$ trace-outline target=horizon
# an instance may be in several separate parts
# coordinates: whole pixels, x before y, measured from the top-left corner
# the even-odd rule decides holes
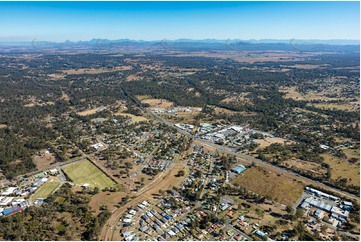
[[[360,33],[359,14],[360,2],[354,2],[0,2],[1,15],[0,21],[7,24],[3,26],[0,36],[0,42],[22,42],[31,41],[35,39],[55,42],[74,41],[88,41],[94,39],[103,39],[114,40],[127,39],[140,41],[175,40],[183,39],[200,40],[230,40],[288,40],[292,39],[307,40],[359,40]]]

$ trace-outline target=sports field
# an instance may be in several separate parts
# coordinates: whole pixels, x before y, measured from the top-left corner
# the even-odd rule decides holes
[[[46,198],[59,186],[60,182],[55,180],[53,181],[51,181],[47,182],[36,191],[31,197],[31,199],[36,200],[34,199],[42,198]]]
[[[71,164],[68,165],[62,168],[62,169],[66,174],[72,181],[74,183],[78,185],[89,184],[89,186],[93,187],[97,187],[100,189],[113,186],[115,183],[108,177],[99,169],[89,161],[88,160],[85,160]]]

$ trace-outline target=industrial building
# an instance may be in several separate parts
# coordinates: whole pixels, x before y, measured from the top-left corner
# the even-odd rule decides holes
[[[244,166],[240,164],[238,164],[238,165],[231,169],[231,171],[237,174],[239,174],[246,170],[247,168]]]

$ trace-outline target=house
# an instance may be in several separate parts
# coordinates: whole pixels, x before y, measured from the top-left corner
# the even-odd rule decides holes
[[[141,232],[145,232],[149,230],[149,227],[148,226],[144,226],[139,229]]]
[[[98,144],[94,144],[90,146],[96,150],[98,150],[104,147],[104,144],[100,143],[96,143]]]
[[[123,222],[127,224],[131,224],[132,222],[132,220],[130,219],[123,219]]]
[[[233,211],[231,210],[225,215],[232,219],[233,217]]]
[[[220,210],[223,211],[230,207],[231,206],[227,203],[221,203],[220,206]]]
[[[50,169],[49,171],[51,175],[56,175],[58,172],[58,170],[56,169]]]
[[[256,229],[255,234],[262,238],[266,236],[267,234],[259,230],[257,230]]]

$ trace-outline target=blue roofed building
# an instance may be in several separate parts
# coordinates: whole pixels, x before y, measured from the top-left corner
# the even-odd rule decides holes
[[[240,164],[239,164],[230,170],[233,172],[239,174],[246,170],[247,168],[244,166]]]

